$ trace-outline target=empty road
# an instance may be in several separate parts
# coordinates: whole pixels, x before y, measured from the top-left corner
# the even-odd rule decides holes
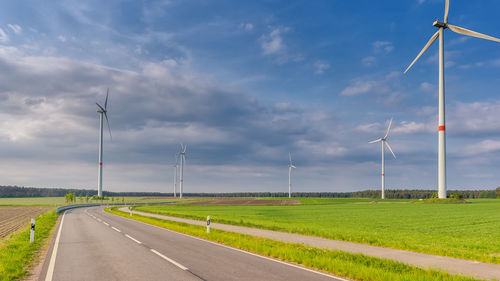
[[[66,281],[77,280],[284,280],[288,281],[299,280],[346,280],[337,277],[239,250],[121,217],[104,212],[101,207],[73,209],[65,213],[55,234],[55,242],[47,256],[40,280],[62,280]]]

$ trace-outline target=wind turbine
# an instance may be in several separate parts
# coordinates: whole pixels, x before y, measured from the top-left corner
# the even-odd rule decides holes
[[[289,153],[289,198],[291,198],[291,185],[292,187],[291,181],[291,177],[292,169],[297,168],[292,164],[291,153]]]
[[[100,105],[97,102],[96,104],[98,107],[97,113],[98,112],[100,116],[100,124],[99,145],[99,156],[98,177],[98,197],[102,199],[102,180],[103,148],[103,114],[106,119],[107,125],[109,132],[110,136],[110,140],[112,137],[107,114],[107,105],[109,92],[109,88],[108,87],[104,106],[104,108]]]
[[[173,166],[175,170],[174,173],[174,184],[173,188],[174,186],[173,193],[174,197],[176,197],[177,182],[178,176],[178,166],[179,168],[178,162],[178,158],[176,154],[175,156],[175,164]]]
[[[392,125],[392,119],[391,119],[388,126],[385,136],[382,138],[377,139],[373,141],[368,142],[371,143],[381,142],[382,148],[382,163],[381,182],[381,199],[385,199],[385,145],[390,150],[395,159],[396,159],[396,157],[387,140],[391,125]]]
[[[405,74],[439,36],[439,103],[438,110],[439,108],[438,135],[438,198],[447,198],[446,175],[446,158],[445,109],[444,73],[444,31],[447,27],[454,32],[460,34],[498,42],[500,42],[500,39],[499,39],[473,31],[460,27],[448,24],[449,0],[445,0],[444,22],[442,22],[438,19],[434,21],[433,25],[439,29],[430,39],[421,51],[404,72]]]
[[[179,191],[180,197],[182,200],[183,188],[183,169],[186,161],[185,156],[187,145],[183,145],[181,142],[181,151],[179,152],[181,164],[180,165],[180,189]]]

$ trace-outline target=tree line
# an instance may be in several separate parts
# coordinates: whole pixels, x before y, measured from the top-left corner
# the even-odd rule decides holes
[[[0,197],[66,197],[72,201],[78,196],[80,198],[85,197],[86,201],[90,198],[94,200],[97,196],[97,190],[83,189],[47,188],[24,187],[14,186],[0,186]],[[362,190],[364,191],[346,192],[296,192],[292,193],[292,197],[349,198],[380,198],[380,190]],[[288,197],[288,192],[237,192],[233,193],[184,193],[183,196],[188,197]],[[436,191],[434,190],[415,190],[386,190],[385,193],[387,199],[423,199],[432,198]],[[481,198],[495,198],[500,197],[500,186],[494,190],[448,190],[448,195],[456,194],[466,199]],[[149,192],[115,192],[103,191],[103,196],[108,197],[139,196],[157,197],[164,196],[173,196],[173,193]]]

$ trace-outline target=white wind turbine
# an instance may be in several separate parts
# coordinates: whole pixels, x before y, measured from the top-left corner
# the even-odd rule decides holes
[[[373,141],[368,142],[371,143],[381,142],[382,148],[382,161],[381,182],[381,198],[385,200],[385,149],[386,145],[387,147],[391,152],[395,159],[396,159],[396,157],[387,140],[391,125],[392,125],[392,119],[391,119],[388,126],[385,136],[382,138],[377,139]]]
[[[185,156],[187,145],[185,145],[181,144],[181,151],[179,152],[180,158],[180,189],[179,191],[180,197],[182,200],[183,188],[183,169],[186,161]]]
[[[107,114],[107,105],[109,92],[109,88],[108,87],[105,101],[104,108],[100,105],[97,102],[96,105],[100,108],[96,111],[100,114],[100,124],[99,145],[99,156],[98,177],[98,197],[102,199],[102,181],[103,149],[103,114],[106,119],[107,124],[111,140],[113,138],[112,137]]]
[[[175,164],[173,166],[175,171],[174,172],[174,177],[173,194],[175,198],[176,196],[177,185],[178,175],[178,169],[179,167],[178,162],[178,158],[176,154],[175,156]]]
[[[437,20],[432,24],[439,29],[430,39],[414,60],[405,71],[405,74],[439,36],[439,104],[438,108],[439,110],[438,133],[438,198],[447,198],[446,175],[446,158],[445,109],[444,73],[444,31],[447,27],[454,32],[460,34],[479,38],[499,42],[500,40],[496,38],[473,31],[460,27],[448,24],[449,0],[445,0],[444,22]]]
[[[289,153],[289,198],[291,198],[291,188],[292,184],[291,181],[291,177],[292,169],[297,168],[292,164],[291,153]]]

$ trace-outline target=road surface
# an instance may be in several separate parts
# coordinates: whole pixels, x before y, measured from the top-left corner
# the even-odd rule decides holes
[[[346,280],[341,278],[254,254],[146,224],[107,213],[100,207],[69,210],[65,213],[56,232],[55,242],[48,255],[40,279],[48,281],[55,280],[67,281],[76,280],[239,280]]]

